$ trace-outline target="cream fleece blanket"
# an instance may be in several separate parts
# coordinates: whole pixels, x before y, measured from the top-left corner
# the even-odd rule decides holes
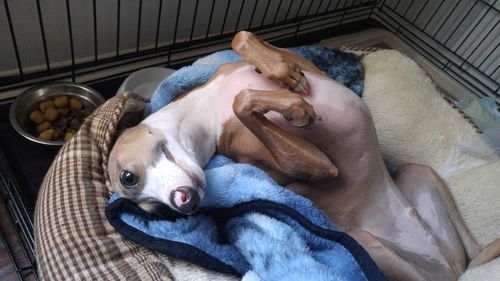
[[[482,138],[468,122],[442,98],[431,80],[421,68],[412,60],[396,51],[384,50],[367,55],[362,59],[365,69],[365,88],[363,97],[372,114],[379,139],[381,150],[389,170],[394,171],[401,163],[410,162],[432,166],[446,181],[453,195],[460,213],[476,241],[483,246],[500,236],[500,159],[487,146]],[[493,261],[477,268],[469,270],[462,275],[460,281],[473,281],[500,280],[500,257]]]

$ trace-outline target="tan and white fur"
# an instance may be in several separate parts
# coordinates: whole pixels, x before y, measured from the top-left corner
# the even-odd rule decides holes
[[[499,255],[500,243],[498,239],[481,251],[462,222],[446,185],[430,167],[411,164],[402,165],[393,176],[387,171],[380,153],[376,134],[370,114],[361,99],[344,86],[329,78],[308,61],[287,51],[270,45],[251,33],[241,32],[234,37],[232,48],[245,58],[244,62],[223,65],[206,84],[187,93],[144,120],[138,126],[125,130],[118,138],[109,158],[109,174],[113,189],[136,202],[146,210],[154,210],[155,204],[162,203],[181,213],[191,214],[203,198],[205,182],[202,168],[216,152],[240,162],[250,163],[267,171],[277,182],[310,199],[327,214],[330,219],[339,229],[348,233],[363,246],[381,269],[392,280],[455,280],[468,267],[484,263]]]

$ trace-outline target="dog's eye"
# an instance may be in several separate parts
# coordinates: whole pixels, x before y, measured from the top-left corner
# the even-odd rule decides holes
[[[124,170],[123,170],[120,175],[120,180],[121,184],[125,187],[130,188],[136,185],[138,181],[137,177],[132,173],[128,171]]]

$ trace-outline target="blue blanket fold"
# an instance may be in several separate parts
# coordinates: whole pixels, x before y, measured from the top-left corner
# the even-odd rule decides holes
[[[205,196],[198,211],[191,216],[179,216],[165,209],[166,218],[161,219],[140,209],[135,203],[116,194],[112,196],[106,215],[111,224],[124,236],[152,250],[183,259],[215,271],[239,275],[245,280],[281,280],[285,277],[290,280],[386,280],[384,275],[360,245],[345,233],[338,232],[323,213],[308,200],[278,185],[265,172],[251,165],[235,163],[224,156],[215,155],[204,169],[207,183]],[[204,83],[215,70],[214,65],[239,59],[234,53],[227,51],[214,54],[198,61],[186,70],[181,69],[162,83],[153,97],[150,110],[154,112],[172,100],[176,95]],[[338,51],[314,47],[292,49],[317,64],[314,59],[324,58],[321,68],[330,75],[335,72],[358,95],[362,89],[362,68],[359,60]],[[356,73],[329,70],[334,66],[346,65]]]

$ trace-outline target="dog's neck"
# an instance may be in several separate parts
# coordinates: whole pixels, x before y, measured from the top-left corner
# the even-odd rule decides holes
[[[209,111],[199,108],[198,92],[194,91],[184,97],[171,103],[160,110],[155,114],[151,115],[141,123],[161,131],[165,136],[169,150],[176,159],[181,159],[190,166],[194,165],[203,168],[215,152],[217,141],[217,132],[213,130],[216,123],[210,120],[215,120],[214,116],[206,116],[213,113]]]

